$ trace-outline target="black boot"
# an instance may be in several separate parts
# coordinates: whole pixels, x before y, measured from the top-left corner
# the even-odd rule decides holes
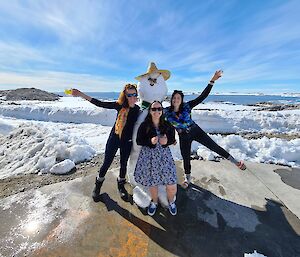
[[[129,197],[129,195],[126,189],[125,188],[126,180],[124,179],[120,180],[117,180],[117,184],[119,193],[121,198],[125,201],[128,201]]]
[[[95,185],[95,186],[92,193],[92,197],[95,202],[99,202],[100,200],[100,191],[104,180],[100,181],[99,182],[96,176]]]

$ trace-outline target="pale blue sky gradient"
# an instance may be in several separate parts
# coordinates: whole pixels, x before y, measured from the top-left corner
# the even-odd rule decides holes
[[[150,61],[154,61],[160,69],[169,69],[172,75],[168,82],[169,90],[180,89],[187,91],[202,91],[215,70],[220,68],[224,70],[224,76],[216,85],[213,92],[271,93],[300,92],[300,1],[255,0],[249,1],[123,1],[116,0],[102,1],[0,1],[0,89],[11,89],[21,87],[35,87],[50,91],[60,91],[68,87],[76,87],[84,91],[119,91],[125,82],[135,82],[134,77],[145,72]]]

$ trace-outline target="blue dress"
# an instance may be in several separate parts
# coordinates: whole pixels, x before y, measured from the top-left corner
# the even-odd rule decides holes
[[[155,147],[143,146],[142,147],[139,155],[134,173],[134,177],[136,182],[144,186],[169,185],[177,184],[177,180],[176,167],[170,150],[168,146],[163,148],[158,142]],[[159,136],[159,130],[157,132],[158,136]]]

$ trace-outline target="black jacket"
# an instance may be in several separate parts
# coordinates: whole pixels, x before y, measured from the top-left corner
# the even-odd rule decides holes
[[[135,106],[129,109],[129,113],[128,114],[126,123],[123,129],[123,130],[121,138],[121,142],[127,143],[128,141],[132,140],[133,129],[138,117],[140,113],[140,109],[139,106],[135,105]],[[97,99],[93,98],[92,97],[91,102],[91,103],[99,107],[105,108],[108,109],[115,109],[119,113],[122,107],[122,105],[121,105],[116,102],[103,102]],[[111,133],[115,134],[115,123],[112,129]]]
[[[158,135],[157,134],[155,127],[149,127],[149,125],[145,122],[143,122],[140,126],[137,133],[137,137],[136,141],[138,145],[145,146],[149,146],[147,147],[154,148],[156,145],[151,144],[151,138],[152,138]],[[162,131],[159,132],[162,134],[166,134],[167,138],[167,143],[166,145],[162,145],[162,147],[166,147],[172,144],[176,141],[175,138],[175,129],[168,123],[167,123],[162,130]]]

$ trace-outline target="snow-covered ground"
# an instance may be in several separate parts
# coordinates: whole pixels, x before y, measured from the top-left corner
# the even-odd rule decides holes
[[[0,177],[3,178],[22,173],[51,173],[60,174],[68,172],[75,167],[75,164],[92,158],[96,153],[95,149],[88,144],[83,137],[79,137],[66,133],[54,127],[50,127],[43,124],[37,124],[23,123],[7,135],[0,138],[0,156],[1,170]]]
[[[253,107],[240,105],[232,105],[221,103],[208,103],[196,106],[192,113],[193,119],[206,131],[210,133],[225,133],[248,132],[262,132],[285,133],[291,134],[300,132],[300,110],[266,111],[256,111],[257,107]],[[4,102],[0,105],[0,115],[7,117],[13,117],[19,119],[53,122],[72,123],[81,124],[86,123],[99,124],[105,126],[113,126],[117,113],[113,110],[99,108],[84,100],[79,98],[62,97],[60,101],[52,102],[26,101],[18,101],[16,105],[8,104]],[[165,101],[164,106],[169,106]]]
[[[0,179],[20,173],[37,172],[43,173],[52,172],[66,172],[73,167],[75,163],[92,158],[95,154],[104,152],[105,144],[116,117],[116,111],[97,107],[86,101],[79,98],[63,97],[59,101],[53,102],[29,101],[19,101],[14,104],[2,102],[0,106]],[[268,132],[300,135],[300,110],[266,111],[257,111],[255,107],[239,105],[232,105],[220,103],[199,104],[192,113],[193,118],[199,126],[209,133]],[[223,136],[219,135],[211,135],[215,141],[230,152],[235,158],[259,162],[276,163],[294,166],[300,166],[300,139],[289,140],[277,138],[246,139],[238,135]],[[192,151],[197,151],[199,155],[208,160],[214,159],[214,154],[198,143],[194,142],[192,146]],[[170,147],[175,159],[181,159],[179,145]],[[169,103],[164,103],[165,107]]]

